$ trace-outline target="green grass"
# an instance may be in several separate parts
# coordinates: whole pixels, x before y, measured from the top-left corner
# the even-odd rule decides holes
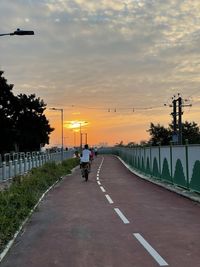
[[[32,169],[27,175],[15,177],[11,186],[7,189],[3,191],[0,191],[0,253],[6,245],[13,237],[15,233],[19,228],[21,224],[29,214],[38,201],[42,195],[46,190],[63,176],[67,174],[70,174],[72,169],[79,164],[78,159],[74,158],[63,161],[61,164],[51,163],[47,163],[41,167]]]

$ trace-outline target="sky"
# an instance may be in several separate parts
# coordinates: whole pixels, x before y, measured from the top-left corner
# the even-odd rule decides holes
[[[80,123],[83,136],[83,143],[87,141],[91,145],[107,144],[114,145],[123,141],[124,144],[148,140],[150,123],[168,126],[172,119],[171,115],[172,109],[171,105],[173,96],[177,97],[178,92],[188,105],[192,103],[192,107],[184,107],[183,121],[194,121],[200,125],[200,92],[199,88],[200,78],[200,0],[47,0],[0,0],[0,33],[10,33],[19,28],[23,30],[31,30],[35,31],[35,36],[6,36],[0,37],[0,69],[4,71],[4,76],[10,84],[14,84],[13,94],[35,94],[47,103],[46,116],[50,123],[55,129],[50,138],[50,146],[61,145],[61,112],[49,109],[53,107],[64,110],[64,146],[80,145]]]

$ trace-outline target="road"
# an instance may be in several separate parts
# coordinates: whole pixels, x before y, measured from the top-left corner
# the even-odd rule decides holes
[[[200,205],[192,201],[151,183],[143,180],[133,174],[114,156],[107,155],[103,157],[99,156],[94,160],[88,183],[80,177],[80,170],[76,169],[71,176],[67,176],[52,190],[46,196],[27,224],[25,228],[1,263],[2,267],[79,267],[152,267],[161,266],[184,267],[200,266]]]

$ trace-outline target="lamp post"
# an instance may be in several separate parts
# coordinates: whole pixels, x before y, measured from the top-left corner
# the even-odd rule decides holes
[[[74,147],[76,147],[76,133],[77,132],[73,131],[74,139]]]
[[[87,124],[89,122],[85,121],[82,121],[84,122],[78,122],[78,123],[80,126],[80,151],[82,151],[82,138],[81,125]]]
[[[85,135],[85,144],[87,144],[87,133],[81,133],[82,136]],[[81,139],[82,139],[82,138],[81,137]]]
[[[0,34],[0,36],[4,36],[9,35],[9,36],[18,35],[22,36],[23,35],[34,35],[34,31],[29,31],[17,29],[17,30],[11,33],[6,33]]]
[[[55,108],[50,108],[51,110],[60,111],[61,113],[61,145],[62,143],[61,148],[61,156],[62,162],[64,157],[63,152],[63,142],[64,138],[63,133],[63,117],[64,117],[63,113],[63,109]]]
[[[81,123],[79,123],[80,125],[80,151],[82,151],[82,136],[81,127]]]

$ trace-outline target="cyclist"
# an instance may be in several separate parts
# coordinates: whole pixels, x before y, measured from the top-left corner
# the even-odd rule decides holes
[[[82,155],[80,159],[81,163],[80,161],[82,172],[82,176],[84,176],[83,170],[85,166],[86,168],[88,164],[88,166],[90,171],[90,163],[91,151],[89,149],[88,144],[85,144],[84,148],[82,152]],[[87,179],[86,180],[87,182]]]
[[[91,153],[90,156],[90,161],[92,165],[92,161],[94,160],[95,153],[94,152],[94,148],[90,148]]]
[[[94,148],[95,155],[97,158],[98,152],[97,147]]]

